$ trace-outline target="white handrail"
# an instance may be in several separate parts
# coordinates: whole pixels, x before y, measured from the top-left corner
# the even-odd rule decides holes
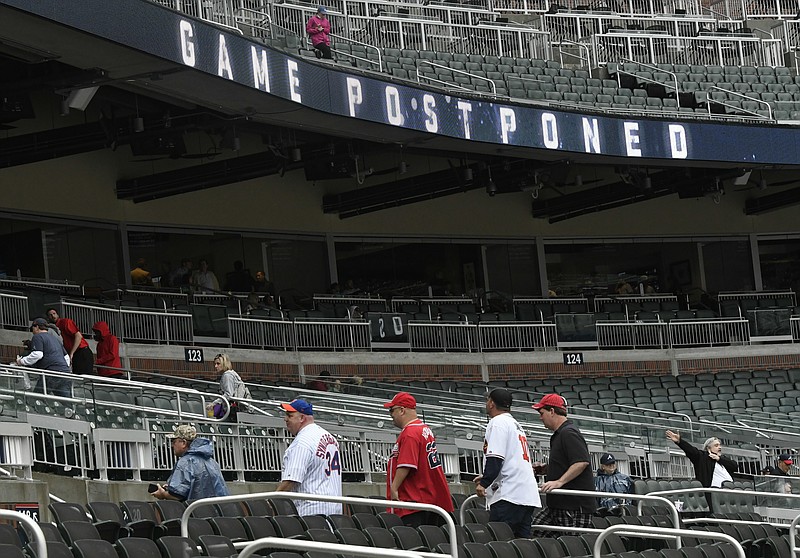
[[[794,558],[799,554],[796,540],[798,524],[800,524],[800,515],[796,516],[790,524],[789,532],[790,558]]]
[[[384,556],[391,558],[417,558],[425,556],[435,557],[435,554],[409,551],[405,550],[367,547],[291,539],[287,539],[275,537],[267,537],[250,542],[238,555],[239,558],[248,558],[261,549],[275,547],[295,550],[320,552],[338,555],[338,554],[369,557]]]
[[[635,500],[656,502],[664,504],[669,508],[672,521],[676,528],[680,525],[680,517],[674,503],[667,498],[650,494],[617,493],[594,491],[585,491],[566,489],[556,489],[545,493],[540,490],[540,494],[571,495],[580,496],[603,497],[611,497]],[[461,505],[460,510],[460,522],[463,526],[465,522],[465,514],[466,508],[464,504],[478,498],[475,493],[464,500]],[[681,544],[678,544],[679,549]]]
[[[33,535],[37,546],[37,550],[36,554],[37,558],[48,558],[48,553],[46,539],[42,530],[33,518],[23,513],[11,510],[0,509],[0,517],[6,519],[10,519],[18,521],[25,525]]]
[[[339,503],[353,503],[434,512],[443,517],[447,526],[450,539],[451,558],[458,558],[457,547],[457,537],[455,524],[449,513],[437,506],[423,503],[395,501],[347,496],[332,496],[291,492],[267,492],[263,493],[206,498],[190,502],[181,517],[181,536],[188,537],[188,521],[193,511],[199,507],[215,503],[225,503],[274,498]],[[429,553],[413,553],[405,551],[407,553],[395,555],[399,557],[412,556],[441,557],[443,554]],[[338,553],[348,554],[349,550],[347,545],[334,545]],[[331,543],[320,543],[324,545],[316,548],[329,550]],[[283,545],[286,539],[269,539],[274,543],[279,543]],[[380,555],[393,556],[385,549],[380,549]],[[376,549],[372,549],[365,554],[370,556],[375,554]],[[248,546],[239,557],[252,555],[246,553]],[[362,549],[364,547],[351,547]]]
[[[446,69],[455,73],[457,73],[488,82],[491,87],[492,95],[497,96],[496,85],[491,79],[464,71],[452,68],[445,65],[432,62],[428,60],[419,59],[415,62],[418,68],[422,64],[427,64],[433,67],[437,67]],[[454,86],[461,89],[472,91],[471,89],[461,86],[458,84],[452,84],[433,78],[429,78],[425,76],[421,76],[420,72],[417,72],[417,81],[419,82],[421,77],[427,80],[433,81],[437,81],[441,83],[445,83],[450,86]]]
[[[738,92],[721,88],[717,86],[711,86],[706,92],[709,114],[711,111],[711,107],[710,103],[714,103],[740,111],[741,111],[759,118],[765,118],[756,112],[746,109],[727,104],[726,102],[714,99],[710,96],[712,91],[718,91],[750,101],[754,101],[762,105],[766,105],[768,112],[768,119],[773,121],[772,106],[768,102],[748,96]]]
[[[723,533],[687,530],[683,529],[671,529],[660,527],[617,524],[609,527],[599,534],[594,544],[592,554],[594,558],[601,558],[601,553],[602,545],[607,537],[612,534],[619,534],[636,536],[640,537],[649,536],[668,535],[675,536],[679,541],[681,536],[689,536],[697,538],[717,539],[732,544],[736,550],[738,558],[746,558],[744,551],[740,543],[732,537]]]

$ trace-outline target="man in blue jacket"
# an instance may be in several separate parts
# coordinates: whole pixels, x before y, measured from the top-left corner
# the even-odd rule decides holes
[[[229,495],[219,464],[213,458],[213,443],[205,438],[198,438],[196,429],[189,425],[179,425],[171,436],[173,453],[179,458],[167,483],[151,493],[156,499],[166,499],[182,501]]]
[[[630,476],[618,471],[615,456],[610,453],[604,453],[600,459],[600,467],[597,471],[594,481],[597,492],[610,492],[614,493],[627,494],[631,492],[633,482]],[[600,507],[609,509],[629,503],[630,501],[622,498],[606,497],[600,497],[599,500]]]

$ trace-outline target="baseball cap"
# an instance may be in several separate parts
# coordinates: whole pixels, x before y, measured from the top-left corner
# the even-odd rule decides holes
[[[169,434],[165,437],[170,438],[182,439],[188,441],[193,441],[197,437],[197,433],[196,428],[190,425],[179,425],[175,430],[173,434]]]
[[[317,11],[319,12],[317,13],[327,14],[327,10],[326,7],[322,6],[319,6]]]
[[[397,406],[410,409],[415,409],[417,405],[415,398],[407,392],[398,392],[390,402],[384,403],[384,408],[391,408]]]
[[[779,455],[778,460],[783,462],[789,465],[793,465],[793,460],[791,455],[789,454],[784,453]]]
[[[313,416],[313,409],[312,404],[302,399],[295,399],[288,403],[282,403],[281,407],[284,411],[291,412],[298,412],[305,415]]]
[[[31,325],[31,327],[35,326],[42,327],[46,327],[48,326],[48,322],[43,318],[39,317],[34,319]]]
[[[564,409],[565,411],[567,406],[566,401],[563,397],[557,394],[553,393],[552,394],[548,394],[542,397],[540,401],[532,406],[534,409],[538,410],[546,406]]]
[[[611,464],[616,463],[616,460],[613,454],[609,453],[605,453],[601,456],[600,461],[601,465],[607,465]]]
[[[508,390],[501,388],[495,388],[488,394],[488,398],[492,400],[495,404],[497,406],[503,409],[510,409],[513,401],[512,394]]]

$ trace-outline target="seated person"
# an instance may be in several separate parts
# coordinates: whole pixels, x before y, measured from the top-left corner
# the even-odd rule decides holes
[[[610,453],[606,453],[601,456],[600,463],[600,467],[597,471],[595,478],[595,487],[598,492],[610,492],[624,494],[630,493],[633,485],[631,477],[618,471],[615,456]],[[623,498],[617,498],[604,496],[599,498],[599,504],[601,508],[611,509],[617,506],[628,504],[630,501]]]

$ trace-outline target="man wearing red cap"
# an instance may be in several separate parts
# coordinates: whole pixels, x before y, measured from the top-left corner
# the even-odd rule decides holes
[[[789,477],[789,472],[793,464],[792,454],[783,453],[779,455],[776,467],[768,466],[761,473],[765,475],[780,477]],[[770,479],[771,491],[773,492],[792,493],[793,489],[792,484],[789,480],[777,479]],[[786,505],[791,506],[791,504]]]
[[[768,466],[762,472],[762,474],[774,476],[789,476],[789,471],[794,462],[791,455],[787,453],[779,455],[776,467]]]
[[[288,403],[282,403],[281,407],[285,414],[284,419],[287,429],[295,438],[284,454],[282,479],[276,490],[333,496],[342,496],[342,486],[341,461],[338,442],[334,436],[315,423],[312,405],[303,399],[296,399]],[[309,500],[294,500],[299,515],[304,516],[320,514],[327,515],[342,513],[342,505],[338,503],[324,502]]]
[[[390,401],[383,405],[388,409],[394,425],[401,429],[387,466],[387,498],[395,501],[414,502],[436,505],[451,513],[454,507],[442,463],[437,453],[435,436],[429,426],[423,423],[417,416],[415,398],[407,392],[400,392]],[[402,517],[405,525],[415,527],[422,525],[440,525],[444,523],[444,518],[438,514],[427,511],[418,511],[402,508],[389,508],[388,511]]]
[[[565,398],[554,393],[543,396],[539,403],[534,404],[533,408],[539,412],[541,420],[545,427],[553,432],[550,442],[550,456],[547,468],[546,481],[540,488],[544,494],[555,489],[594,491],[594,483],[590,463],[590,456],[587,444],[580,431],[567,417],[567,404]],[[548,525],[587,528],[591,527],[591,517],[596,508],[596,499],[590,496],[572,496],[549,494],[547,498],[547,507],[541,510],[533,519],[533,525]],[[562,536],[564,532],[539,530],[534,532],[534,536]]]

